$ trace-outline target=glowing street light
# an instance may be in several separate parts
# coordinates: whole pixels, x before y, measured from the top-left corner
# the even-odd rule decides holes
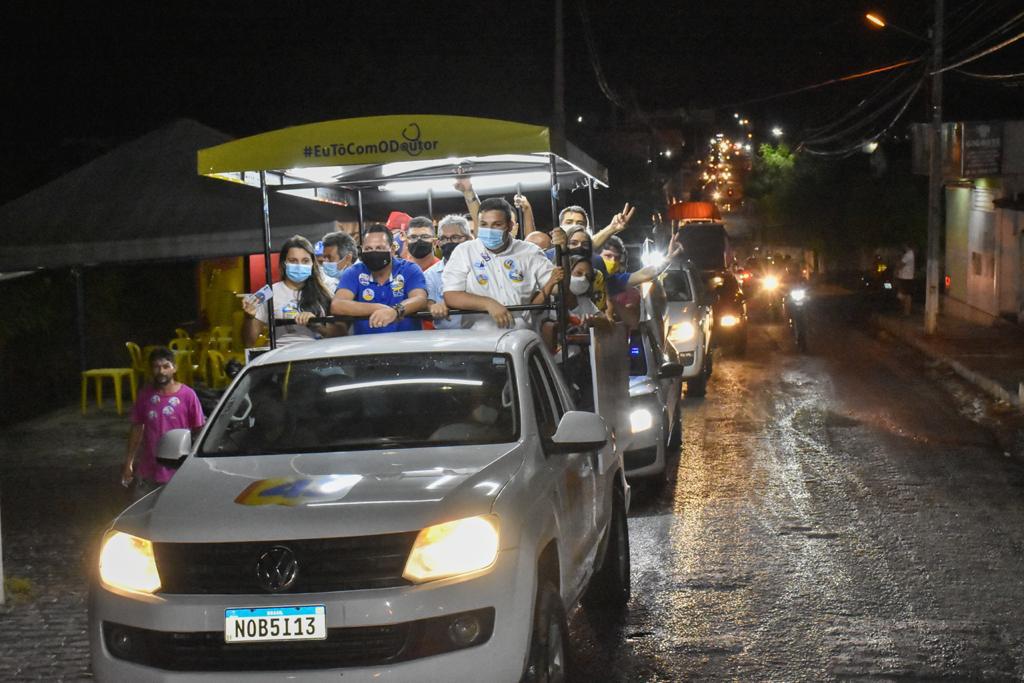
[[[865,19],[876,28],[883,29],[892,29],[907,35],[921,42],[930,42],[929,40],[918,34],[887,21],[879,14],[874,12],[870,12],[864,15]]]
[[[865,13],[865,19],[869,22],[880,28],[885,28],[886,24],[885,20],[879,15],[875,13]]]
[[[781,127],[776,126],[772,128],[771,132],[774,137],[778,138],[782,137],[784,133]]]
[[[721,198],[721,194],[719,191],[715,191],[712,195],[713,200],[717,201]]]

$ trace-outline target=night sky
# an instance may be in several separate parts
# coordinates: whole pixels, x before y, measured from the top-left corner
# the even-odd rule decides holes
[[[190,117],[237,136],[305,122],[386,113],[449,113],[548,123],[551,111],[553,4],[489,2],[240,2],[94,3],[15,2],[6,4],[0,24],[0,77],[7,122],[0,130],[0,146],[7,161],[1,198],[7,199],[126,140],[180,117]],[[641,109],[714,110],[723,121],[734,110],[751,117],[762,132],[777,124],[794,133],[829,122],[896,74],[878,77],[753,104],[735,104],[926,53],[928,46],[898,32],[870,30],[861,17],[872,8],[913,32],[927,33],[933,3],[929,0],[820,2],[807,0],[607,3],[585,0],[600,62],[612,90]],[[588,136],[574,127],[608,123],[613,107],[598,88],[581,22],[579,0],[566,0],[567,115],[570,139]],[[947,79],[947,118],[1019,116],[1024,112],[1024,87],[983,84],[953,75]],[[948,51],[957,54],[1020,11],[1016,0],[947,1]],[[1024,41],[971,66],[978,71],[1021,71],[1024,64]],[[908,121],[925,119],[924,91],[908,111]]]

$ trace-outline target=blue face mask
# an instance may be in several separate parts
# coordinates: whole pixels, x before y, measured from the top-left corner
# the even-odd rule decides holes
[[[321,265],[321,268],[325,275],[332,278],[337,278],[340,272],[337,263],[335,262],[324,261]]]
[[[477,235],[486,248],[493,250],[501,247],[505,240],[506,231],[495,228],[480,227]]]
[[[285,273],[288,279],[297,283],[303,283],[311,276],[312,270],[312,264],[297,264],[285,263]]]

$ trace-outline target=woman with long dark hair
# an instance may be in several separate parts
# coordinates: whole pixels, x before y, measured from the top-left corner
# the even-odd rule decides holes
[[[338,336],[344,331],[340,325],[322,325],[310,322],[312,318],[329,315],[332,296],[325,285],[319,265],[316,260],[313,246],[309,240],[299,235],[295,235],[284,242],[279,253],[279,263],[283,279],[273,284],[272,289],[274,315],[276,319],[292,319],[294,324],[282,325],[276,328],[278,346],[319,339],[323,337]],[[243,338],[246,346],[252,346],[259,335],[267,329],[268,322],[266,305],[245,297],[243,307],[247,317],[243,330]]]

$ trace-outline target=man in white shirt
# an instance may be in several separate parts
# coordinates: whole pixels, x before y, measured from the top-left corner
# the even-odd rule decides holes
[[[915,272],[915,256],[912,247],[908,244],[903,244],[903,251],[896,274],[897,284],[897,293],[903,308],[903,315],[908,317],[911,313],[912,303],[911,290]]]
[[[506,306],[545,302],[562,276],[562,268],[555,268],[538,246],[512,238],[512,206],[502,198],[491,198],[482,202],[479,207],[477,238],[459,245],[446,262],[442,278],[445,303],[449,308],[487,312],[497,327],[527,326],[527,317],[521,314],[513,315]],[[464,316],[463,326],[484,326],[480,320],[474,321],[474,316]]]

